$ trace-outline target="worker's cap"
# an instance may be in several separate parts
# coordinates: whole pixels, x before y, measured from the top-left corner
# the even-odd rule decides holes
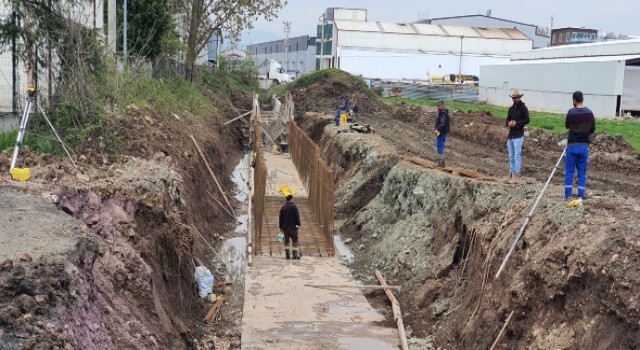
[[[524,96],[523,92],[522,94],[520,90],[521,89],[515,88],[511,90],[511,92],[510,97],[514,98],[519,97],[517,98]]]
[[[291,201],[293,199],[293,195],[290,194],[286,196],[286,201]]]
[[[445,104],[443,100],[438,100],[437,103],[437,105],[445,106],[443,105]]]

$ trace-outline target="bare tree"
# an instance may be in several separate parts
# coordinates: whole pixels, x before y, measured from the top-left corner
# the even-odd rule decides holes
[[[198,53],[206,46],[213,34],[217,31],[223,32],[225,36],[233,40],[238,39],[242,30],[253,28],[254,22],[260,18],[270,21],[274,19],[278,12],[287,4],[287,0],[176,0],[183,15],[182,19],[186,38],[186,55],[185,59],[186,71],[186,79],[190,81],[193,79],[193,72]]]

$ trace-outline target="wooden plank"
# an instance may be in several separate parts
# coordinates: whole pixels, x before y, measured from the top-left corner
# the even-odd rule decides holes
[[[385,292],[391,302],[394,315],[394,319],[396,320],[400,339],[401,346],[402,350],[408,350],[408,345],[399,303],[393,294],[386,281],[379,270],[375,270],[375,274],[383,288],[385,289]]]
[[[230,120],[224,123],[223,124],[223,125],[227,125],[246,116],[252,113],[252,111],[249,111]]]

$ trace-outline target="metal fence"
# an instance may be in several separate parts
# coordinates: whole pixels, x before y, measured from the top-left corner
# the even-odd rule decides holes
[[[264,154],[262,147],[262,133],[260,125],[260,109],[257,95],[254,99],[253,106],[251,130],[254,155],[254,195],[252,208],[254,221],[253,221],[255,236],[254,242],[259,242],[262,237],[263,222],[265,203],[265,199],[267,175],[267,168],[265,163]]]
[[[309,194],[310,203],[317,215],[318,221],[322,227],[325,235],[329,242],[333,242],[334,226],[334,196],[333,173],[330,167],[322,160],[319,147],[293,122],[289,121],[289,141],[291,158]]]
[[[477,102],[478,98],[479,90],[477,86],[467,85],[448,85],[426,84],[372,80],[370,83],[371,88],[381,90],[383,97],[395,97],[416,99],[449,100],[465,102]]]

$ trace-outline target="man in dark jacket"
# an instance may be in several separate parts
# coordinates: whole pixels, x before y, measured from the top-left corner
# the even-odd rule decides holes
[[[593,112],[583,104],[584,98],[581,91],[575,91],[572,96],[574,108],[569,110],[566,117],[565,125],[568,130],[568,142],[566,150],[565,167],[565,198],[571,208],[582,204],[586,189],[586,176],[588,160],[590,135],[595,132],[595,120]],[[577,169],[578,199],[571,201],[573,186],[574,173]]]
[[[438,166],[443,167],[445,166],[445,158],[444,154],[446,138],[449,132],[450,128],[450,121],[448,109],[444,108],[444,101],[440,100],[437,103],[438,114],[436,118],[434,132],[435,137],[436,135],[436,148],[439,156],[438,161]]]
[[[285,238],[284,242],[285,248],[286,259],[300,259],[300,255],[298,255],[298,227],[301,226],[299,210],[293,202],[293,196],[289,194],[286,198],[286,203],[281,207],[279,215],[279,227]],[[292,255],[290,255],[289,244],[290,240],[292,243]]]
[[[530,122],[528,109],[521,99],[523,95],[519,89],[513,89],[510,96],[513,100],[513,104],[509,109],[505,124],[509,129],[507,146],[508,145],[509,158],[510,162],[510,171],[509,175],[511,180],[516,180],[520,177],[521,163],[521,152],[524,139],[524,127]]]

